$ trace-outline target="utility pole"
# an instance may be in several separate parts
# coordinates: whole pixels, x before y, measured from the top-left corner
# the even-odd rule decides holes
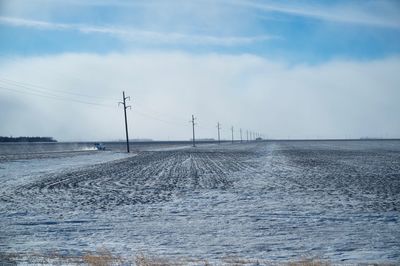
[[[242,129],[240,127],[240,141],[242,144],[243,139],[242,141]]]
[[[232,137],[232,145],[234,142],[234,128],[232,125],[231,129]]]
[[[220,144],[220,132],[221,126],[220,128],[221,125],[218,121],[217,125],[218,133],[218,144]]]
[[[195,145],[195,119],[194,115],[192,115],[192,119],[191,121],[192,125],[193,139],[192,138],[193,142],[193,147],[197,147]]]
[[[129,153],[130,152],[129,147],[129,142],[128,129],[127,118],[126,109],[129,108],[131,109],[131,106],[126,106],[126,101],[127,99],[130,100],[130,97],[125,97],[125,93],[123,90],[123,101],[118,103],[119,104],[117,105],[122,104],[124,108],[125,127],[126,137],[127,153]]]
[[[249,140],[249,134],[248,130],[246,130],[247,138],[247,143]]]

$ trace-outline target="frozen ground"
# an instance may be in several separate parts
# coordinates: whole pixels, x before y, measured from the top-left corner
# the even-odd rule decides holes
[[[57,251],[68,254],[79,254],[83,251],[104,247],[123,256],[131,256],[140,251],[159,256],[219,259],[225,256],[281,261],[316,256],[334,261],[359,262],[400,262],[400,141],[298,141],[239,144],[206,145],[195,148],[176,148],[154,147],[136,150],[131,157],[119,152],[60,152],[28,156],[27,155],[0,156],[0,253],[45,253]]]

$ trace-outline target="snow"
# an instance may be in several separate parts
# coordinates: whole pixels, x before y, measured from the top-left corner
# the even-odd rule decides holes
[[[112,151],[70,155],[52,158],[6,161],[0,163],[0,179],[3,185],[0,189],[0,252],[47,253],[55,250],[73,255],[103,247],[123,256],[130,256],[141,253],[159,256],[203,258],[213,261],[229,256],[253,259],[280,261],[316,256],[334,261],[359,262],[398,262],[400,258],[400,213],[400,141],[360,142],[271,142],[213,145],[167,149],[153,147],[132,156]]]

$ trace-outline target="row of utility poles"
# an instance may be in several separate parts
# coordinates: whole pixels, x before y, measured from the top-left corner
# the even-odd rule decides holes
[[[123,90],[123,98],[122,102],[119,102],[118,105],[123,105],[124,111],[125,130],[126,136],[126,141],[127,151],[129,154],[130,150],[129,145],[128,126],[127,119],[127,115],[126,111],[129,107],[130,110],[132,107],[126,103],[127,100],[131,100],[129,96],[125,96],[125,92]],[[261,134],[247,130],[246,132],[247,138],[247,142],[254,140],[260,139],[262,136]],[[192,118],[190,122],[192,125],[192,144],[194,148],[196,146],[195,135],[195,131],[196,119],[194,115],[192,115]],[[222,143],[221,142],[220,135],[221,125],[218,121],[217,125],[218,135],[218,144]],[[232,143],[234,143],[234,128],[232,125],[231,130]],[[241,144],[243,142],[242,129],[240,129],[240,140]]]
[[[246,131],[246,142],[250,142],[249,141],[261,139],[263,136],[262,134],[255,132],[247,130]],[[192,120],[190,121],[192,124],[193,137],[192,139],[193,143],[193,147],[195,147],[195,127],[196,123],[195,122],[195,118],[193,114],[192,116]],[[221,124],[222,123],[218,122],[216,128],[217,126],[218,136],[218,144],[222,143],[221,142],[220,133],[221,128]],[[231,130],[231,140],[232,144],[233,144],[235,140],[234,137],[234,128],[232,125]],[[240,129],[239,131],[240,135],[240,143],[243,143],[243,132],[241,128]]]

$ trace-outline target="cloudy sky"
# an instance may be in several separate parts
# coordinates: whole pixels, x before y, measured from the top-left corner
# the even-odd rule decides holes
[[[335,1],[179,0],[162,1],[94,0],[0,0],[0,136],[52,136],[59,140],[115,140],[124,138],[123,111],[118,105],[123,89],[131,98],[132,111],[127,111],[131,138],[174,139],[189,139],[191,135],[190,117],[193,113],[197,118],[197,137],[202,138],[216,138],[218,120],[222,125],[222,138],[229,138],[231,125],[235,130],[235,137],[239,138],[239,129],[259,132],[270,138],[329,138],[400,137],[400,1],[341,0]]]

